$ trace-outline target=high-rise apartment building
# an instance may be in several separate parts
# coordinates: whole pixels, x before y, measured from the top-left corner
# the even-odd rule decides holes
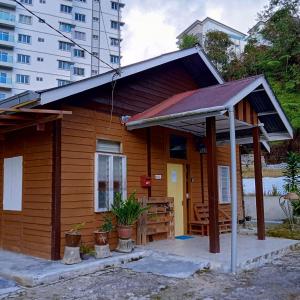
[[[77,43],[116,69],[120,65],[120,57],[121,29],[124,24],[121,20],[121,11],[125,4],[120,1],[100,0],[17,0],[31,11],[38,15],[42,20],[38,20],[25,9],[13,0],[0,0],[0,99],[29,90],[41,90],[62,85],[108,71],[109,67],[44,24],[43,19]]]

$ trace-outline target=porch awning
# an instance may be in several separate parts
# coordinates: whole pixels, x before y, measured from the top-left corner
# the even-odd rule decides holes
[[[262,135],[261,141],[272,141],[290,139],[293,135],[293,130],[278,101],[274,95],[268,83],[264,77],[260,75],[216,85],[201,89],[189,91],[172,96],[159,104],[143,112],[131,117],[126,124],[129,130],[154,126],[162,126],[192,133],[201,136],[205,136],[205,119],[210,116],[216,116],[217,139],[219,142],[229,140],[229,124],[227,110],[231,107],[246,99],[257,114]],[[239,143],[252,143],[252,129],[253,125],[240,121],[236,119],[236,135]]]

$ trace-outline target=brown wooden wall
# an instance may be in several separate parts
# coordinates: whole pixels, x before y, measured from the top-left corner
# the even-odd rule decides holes
[[[45,258],[50,258],[51,232],[51,204],[52,166],[52,136],[51,123],[44,132],[37,132],[35,128],[20,131],[7,136],[5,140],[0,142],[1,147],[0,168],[0,248],[23,253]],[[3,211],[3,158],[5,158],[23,155],[23,199],[21,212]]]
[[[83,231],[83,242],[93,245],[93,237],[92,233],[99,227],[103,219],[104,213],[94,213],[94,157],[96,150],[96,139],[107,139],[121,142],[124,152],[127,157],[127,169],[128,193],[136,191],[138,197],[147,195],[147,190],[140,187],[140,176],[147,175],[147,159],[146,130],[142,130],[131,133],[127,131],[123,125],[121,125],[119,117],[113,116],[110,123],[110,115],[103,113],[81,108],[71,107],[67,107],[64,109],[71,109],[73,114],[64,118],[62,124],[62,194],[61,201],[62,205],[61,216],[61,251],[63,251],[64,243],[64,234],[73,224],[78,223],[85,222],[85,227]],[[116,247],[116,232],[112,232],[111,238],[112,248]]]

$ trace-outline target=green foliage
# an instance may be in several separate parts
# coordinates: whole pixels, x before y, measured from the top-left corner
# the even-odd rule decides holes
[[[242,56],[231,60],[227,68],[223,70],[223,76],[228,80],[232,80],[263,73],[269,81],[293,126],[298,130],[300,127],[300,29],[299,6],[299,0],[270,0],[264,11],[259,14],[260,21],[264,21],[265,27],[259,32],[264,40],[268,41],[268,46],[258,44],[255,39],[249,39]]]
[[[229,37],[226,33],[219,31],[210,31],[206,33],[205,42],[205,49],[207,54],[211,60],[220,71],[224,71],[225,69],[228,65],[230,60],[233,56],[233,54],[230,48],[233,44]]]
[[[115,196],[114,202],[111,209],[112,213],[116,216],[118,224],[121,225],[132,225],[136,222],[143,212],[144,212],[150,208],[148,207],[142,207],[142,204],[138,202],[135,193],[130,194],[130,196],[126,199],[122,199],[122,195],[118,192]]]
[[[287,165],[283,173],[285,177],[284,181],[286,182],[285,186],[284,187],[287,193],[288,192],[294,192],[298,193],[299,192],[300,174],[300,155],[297,153],[293,152],[289,152],[287,156],[287,162],[286,160]]]
[[[73,225],[69,231],[69,233],[76,234],[80,234],[80,231],[84,228],[85,224],[84,222],[82,223],[80,223]]]
[[[100,226],[99,231],[106,232],[110,232],[112,231],[114,227],[113,225],[112,218],[109,216],[105,216],[104,219],[104,221],[102,225]]]
[[[91,247],[82,243],[80,246],[80,253],[83,254],[87,254],[91,255],[94,254],[94,249]]]
[[[293,211],[293,215],[296,216],[300,216],[300,200],[296,201],[292,201]]]
[[[198,38],[194,35],[190,34],[187,34],[182,37],[182,38],[179,45],[179,49],[185,49],[193,47],[197,44],[199,43],[199,42]]]

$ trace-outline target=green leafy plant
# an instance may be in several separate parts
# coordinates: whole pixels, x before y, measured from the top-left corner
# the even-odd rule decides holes
[[[300,173],[300,157],[298,153],[293,152],[289,152],[287,156],[287,160],[286,162],[287,164],[285,169],[283,172],[285,178],[284,180],[286,184],[284,186],[286,192],[292,192],[299,193]]]
[[[93,255],[94,253],[94,252],[93,248],[89,246],[82,243],[80,246],[80,253],[82,254]]]
[[[114,227],[113,225],[112,218],[109,216],[105,216],[103,224],[100,226],[99,231],[104,232],[110,232],[112,231]]]
[[[70,230],[69,229],[68,233],[73,234],[80,234],[80,231],[84,228],[85,224],[84,221],[83,223],[78,223],[72,226]]]
[[[150,208],[148,207],[143,207],[142,204],[137,201],[136,194],[134,193],[130,194],[128,198],[126,199],[122,199],[122,195],[119,193],[117,193],[114,198],[114,202],[111,208],[112,213],[116,216],[118,224],[127,226],[132,225],[136,222],[143,212],[144,212]]]
[[[293,210],[293,215],[299,217],[300,217],[300,200],[296,201],[294,201],[292,202]]]
[[[199,43],[197,36],[191,34],[187,34],[182,37],[182,38],[179,45],[179,49],[185,49],[190,48],[194,46]]]

